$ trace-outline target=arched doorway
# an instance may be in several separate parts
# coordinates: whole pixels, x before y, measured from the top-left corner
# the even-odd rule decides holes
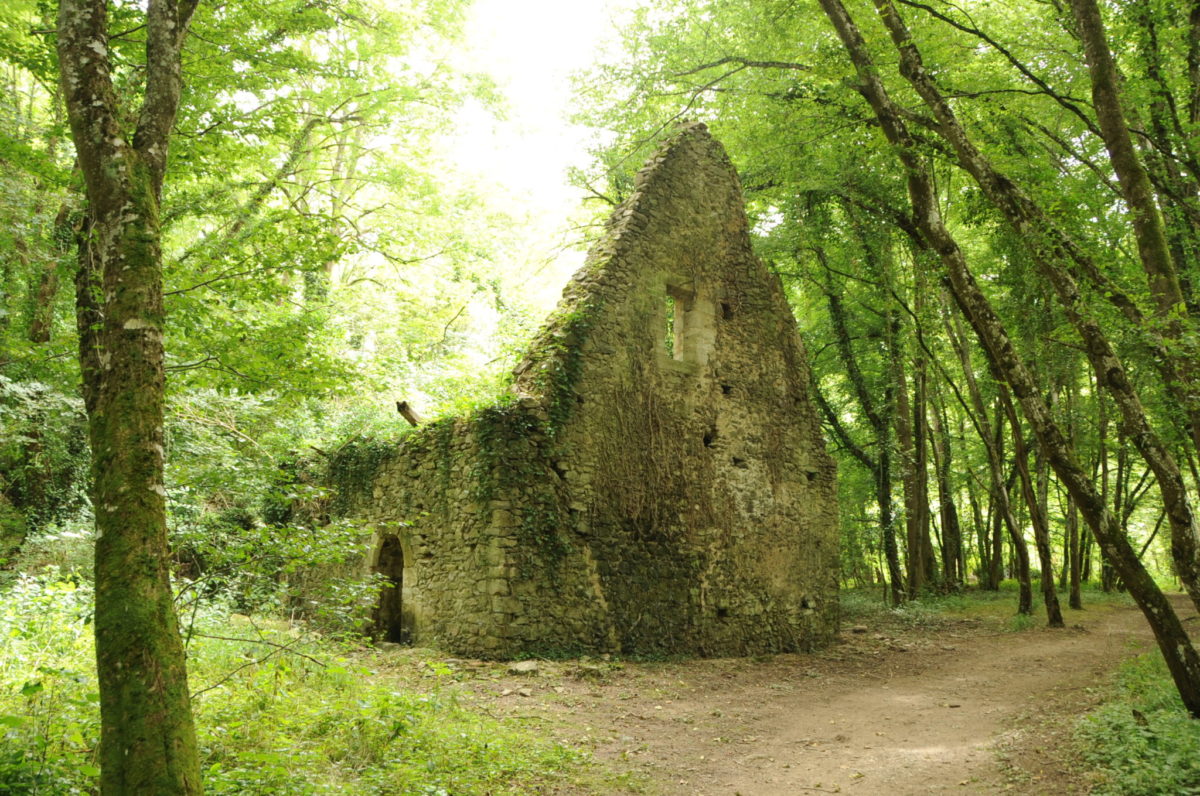
[[[408,631],[403,621],[402,606],[404,560],[403,550],[399,538],[394,535],[386,535],[382,541],[374,568],[375,572],[382,576],[382,585],[379,601],[375,613],[375,635],[379,640],[396,643],[408,643],[410,639]]]

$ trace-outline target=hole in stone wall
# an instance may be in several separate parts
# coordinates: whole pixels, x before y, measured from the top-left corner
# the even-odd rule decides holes
[[[715,427],[708,430],[703,437],[703,442],[706,447],[711,447],[715,441],[718,432]]]
[[[554,471],[560,478],[564,479],[566,478],[567,470],[560,461],[552,461],[551,465]]]
[[[722,318],[724,320],[730,320],[733,316],[733,310],[730,304],[726,302],[722,302],[720,305]]]
[[[716,617],[719,619],[724,619],[728,618],[729,614],[728,608],[722,607],[716,608]]]
[[[722,394],[727,395],[731,395],[733,388],[733,386],[729,384],[722,384],[721,387]]]
[[[732,457],[732,463],[734,467],[746,469],[748,466],[745,460],[737,457]]]
[[[395,535],[388,535],[383,541],[373,570],[383,577],[383,586],[375,613],[375,635],[382,640],[394,643],[406,643],[410,640],[408,630],[404,625],[402,614],[402,600],[404,557],[400,541]]]
[[[808,481],[813,481],[817,479],[818,473],[815,471],[810,471],[806,473]]]
[[[802,597],[800,606],[802,610],[812,610],[814,607],[808,596]]]

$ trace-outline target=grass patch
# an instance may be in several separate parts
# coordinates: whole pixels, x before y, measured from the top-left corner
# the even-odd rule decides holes
[[[459,706],[447,672],[432,671],[433,685],[427,691],[401,687],[395,674],[370,667],[371,655],[303,633],[285,623],[255,620],[210,608],[200,613],[189,649],[189,665],[206,793],[248,796],[275,794],[522,794],[546,792],[589,775],[584,755],[573,749],[538,738],[532,733]],[[0,792],[10,794],[81,794],[96,792],[97,779],[98,708],[90,623],[92,595],[88,585],[63,582],[53,570],[43,577],[21,577],[0,599]]]
[[[1200,721],[1190,718],[1180,699],[1160,653],[1156,650],[1129,661],[1118,670],[1111,697],[1103,706],[1085,717],[1076,729],[1076,739],[1080,755],[1094,772],[1093,793],[1127,796],[1150,796],[1154,794],[1200,794]]]
[[[1035,589],[1032,615],[1017,615],[1018,585],[1014,580],[1003,581],[999,590],[989,591],[972,588],[949,594],[928,594],[894,607],[885,604],[880,590],[844,589],[839,595],[843,625],[863,624],[900,629],[933,628],[965,619],[979,620],[994,626],[997,630],[1017,632],[1045,625],[1045,617],[1040,592]],[[1127,594],[1119,592],[1106,593],[1096,588],[1084,587],[1082,594],[1084,610],[1133,605],[1132,600]],[[1069,623],[1072,612],[1066,607],[1067,595],[1065,591],[1059,591],[1060,603]]]

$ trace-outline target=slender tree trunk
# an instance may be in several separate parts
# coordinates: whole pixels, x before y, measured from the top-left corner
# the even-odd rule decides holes
[[[905,600],[904,582],[896,536],[892,491],[891,427],[890,402],[892,395],[890,387],[884,394],[885,411],[879,409],[854,352],[844,306],[822,249],[818,247],[813,251],[826,273],[825,292],[827,306],[837,345],[837,350],[861,412],[872,430],[877,454],[873,458],[863,447],[854,441],[824,397],[818,386],[814,384],[813,392],[830,428],[850,454],[872,473],[879,512],[883,550],[886,559],[893,605],[898,605]]]
[[[1066,531],[1068,539],[1069,563],[1069,607],[1076,610],[1082,610],[1081,589],[1081,579],[1082,569],[1080,535],[1078,516],[1078,510],[1073,499],[1068,497],[1068,509],[1066,517]]]
[[[923,354],[918,353],[914,363],[915,374],[913,416],[915,464],[915,484],[918,514],[916,525],[917,542],[920,547],[919,559],[922,570],[922,580],[928,588],[935,586],[938,575],[937,563],[932,542],[931,527],[932,513],[929,500],[929,437],[928,408],[929,384],[927,362]],[[919,309],[920,286],[918,286],[918,300],[914,301],[915,309]]]
[[[923,355],[918,355],[913,364],[912,395],[910,399],[905,355],[899,339],[899,320],[897,315],[888,340],[895,397],[895,424],[898,450],[901,462],[901,477],[904,494],[907,562],[908,596],[914,598],[927,588],[935,571],[929,526],[927,427],[926,422],[927,384],[926,365]]]
[[[1097,0],[1069,0],[1085,51],[1091,82],[1093,104],[1103,138],[1129,210],[1141,260],[1156,302],[1158,315],[1164,322],[1172,339],[1178,339],[1185,333],[1179,317],[1186,310],[1176,268],[1171,256],[1163,222],[1148,175],[1138,156],[1121,107],[1119,83],[1115,62],[1109,49]],[[1193,441],[1200,450],[1200,418],[1193,399],[1191,409]]]
[[[992,507],[989,542],[991,547],[990,566],[987,589],[994,591],[999,590],[1004,577],[1004,547],[1003,543],[1004,535],[1005,514],[1001,507],[1005,499],[999,492],[994,490],[991,497]]]
[[[1055,585],[1048,507],[1048,493],[1049,481],[1048,464],[1044,456],[1038,455],[1036,459],[1037,493],[1037,522],[1035,535],[1042,570],[1041,585],[1046,606],[1049,627],[1065,627]]]
[[[59,288],[59,278],[60,270],[70,258],[70,243],[75,236],[71,226],[71,212],[70,205],[64,202],[57,213],[51,233],[53,237],[52,254],[44,263],[33,298],[28,336],[29,342],[42,344],[50,341],[54,318],[54,307]]]
[[[949,432],[941,416],[939,403],[935,400],[931,406],[931,416],[932,433],[930,437],[934,456],[942,531],[943,578],[947,587],[953,589],[959,588],[964,578],[961,531],[953,492],[950,482],[950,474],[952,450]]]
[[[1010,496],[1015,474],[1006,480],[1004,473],[1004,415],[1000,400],[996,401],[996,416],[994,424],[990,420],[971,366],[967,348],[958,328],[948,327],[953,344],[959,355],[975,416],[974,421],[984,445],[988,461],[992,492],[992,547],[987,588],[997,590],[1003,577],[1003,546],[1004,530],[1008,531],[1015,561],[1013,572],[1019,587],[1018,614],[1032,613],[1032,593],[1027,545],[1019,530],[1020,526],[1013,514]]]
[[[977,491],[974,476],[967,481],[967,496],[974,528],[979,563],[978,572],[978,580],[980,588],[994,590],[994,586],[989,584],[990,562],[990,552],[988,530],[990,526],[990,509],[989,516],[985,517]]]

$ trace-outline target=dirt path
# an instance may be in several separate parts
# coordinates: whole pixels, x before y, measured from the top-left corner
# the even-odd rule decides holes
[[[555,738],[590,745],[601,762],[640,773],[652,793],[764,796],[821,792],[870,794],[985,793],[1064,793],[1079,789],[1078,774],[1065,772],[1061,741],[1074,718],[1096,702],[1092,687],[1100,685],[1121,660],[1150,648],[1153,640],[1136,608],[1101,606],[1067,614],[1068,630],[1005,632],[988,620],[930,620],[928,626],[867,626],[843,633],[841,644],[815,655],[777,655],[768,659],[695,661],[665,664],[539,662],[537,673],[514,674],[496,665],[451,661],[464,672],[465,695],[480,709],[523,719]],[[1002,767],[997,757],[1007,754],[1013,762]]]

